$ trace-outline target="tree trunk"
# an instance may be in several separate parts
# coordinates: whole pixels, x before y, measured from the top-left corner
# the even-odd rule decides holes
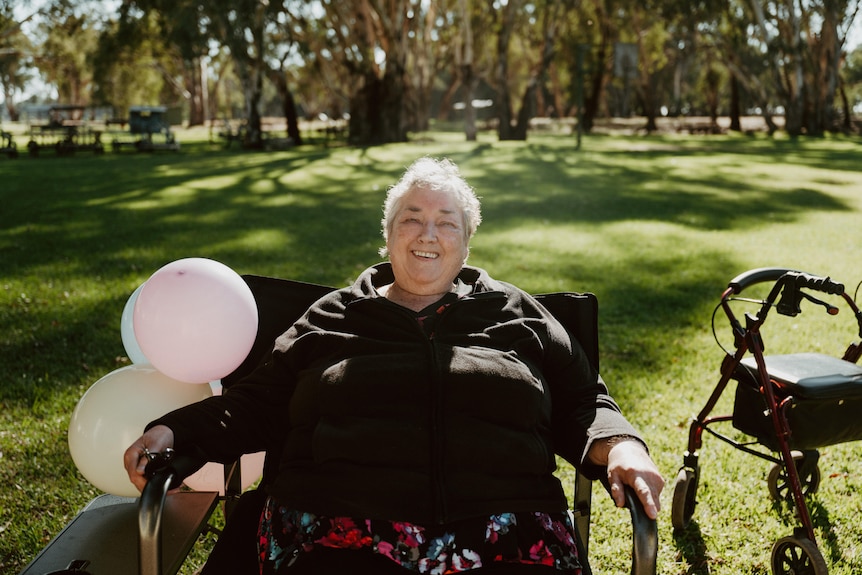
[[[465,103],[464,114],[464,119],[465,139],[472,142],[477,141],[476,111],[473,106],[474,94],[475,89],[478,84],[478,78],[474,73],[472,65],[464,65],[461,72],[462,78],[462,82],[465,88],[464,105]]]
[[[387,62],[387,71],[382,79],[377,77],[372,71],[366,74],[361,86],[351,97],[351,110],[356,112],[350,114],[349,129],[349,140],[353,145],[366,146],[407,141],[407,137],[402,117],[404,110],[402,101],[403,89],[403,73],[392,69],[398,67],[392,62]]]
[[[548,68],[556,52],[554,48],[557,28],[559,1],[554,1],[546,4],[543,20],[543,33],[544,41],[541,56],[536,70],[529,81],[523,97],[518,119],[513,135],[518,140],[526,140],[530,121],[537,113],[539,102],[543,101],[543,90]]]
[[[453,106],[452,101],[457,91],[461,86],[461,81],[459,75],[454,75],[452,80],[441,97],[437,117],[438,120],[444,120],[451,119],[452,107]]]
[[[842,129],[845,133],[849,134],[853,132],[851,109],[843,80],[839,77],[839,92],[842,104],[843,116]]]
[[[729,111],[730,121],[730,130],[738,132],[742,132],[741,123],[741,109],[739,87],[739,83],[735,76],[730,75],[729,84],[730,82],[730,107]]]
[[[497,76],[496,81],[498,93],[497,102],[498,126],[498,136],[500,140],[508,140],[513,139],[512,128],[512,109],[510,97],[508,90],[508,57],[504,49],[500,45],[502,38],[498,42],[498,51]]]
[[[788,52],[782,54],[771,40],[769,30],[773,27],[766,21],[764,9],[759,1],[752,1],[750,5],[755,17],[755,29],[764,45],[769,46],[768,58],[770,71],[776,88],[779,92],[783,101],[785,117],[785,131],[792,136],[799,136],[803,130],[803,111],[804,101],[802,95],[804,88],[804,77],[801,58],[802,57],[799,14],[789,14],[789,20],[782,29],[782,42],[788,45]],[[765,104],[763,108],[764,117],[771,130],[774,125],[768,108]]]
[[[295,145],[301,145],[303,143],[298,123],[298,116],[294,98],[292,92],[288,86],[285,73],[281,70],[270,70],[270,78],[276,88],[282,103],[282,110],[285,118],[287,130],[287,136],[292,140]]]
[[[495,79],[498,95],[498,137],[501,141],[515,139],[512,123],[512,108],[508,82],[508,51],[515,20],[515,15],[520,8],[519,1],[512,0],[502,9],[502,20],[497,39],[497,63]]]
[[[647,133],[652,133],[658,130],[656,119],[657,109],[654,86],[655,80],[653,75],[648,72],[646,66],[641,66],[641,70],[637,89],[639,94],[643,113],[646,119],[646,123],[644,127]],[[641,52],[640,56],[643,62],[646,56]]]
[[[188,126],[198,126],[203,125],[205,117],[204,97],[205,91],[202,85],[204,80],[204,76],[200,58],[195,58],[193,61],[184,63],[184,78],[185,90],[188,94],[189,114]]]
[[[534,77],[529,83],[523,95],[520,109],[518,115],[516,124],[512,130],[510,139],[515,140],[526,141],[529,123],[531,118],[535,116],[537,83]]]
[[[458,68],[460,83],[465,87],[464,104],[464,119],[465,139],[472,142],[477,140],[476,113],[473,106],[474,94],[478,81],[474,68],[473,34],[472,32],[471,11],[468,0],[459,0],[458,4],[461,20],[462,42],[461,49],[455,51],[456,64]]]
[[[247,148],[259,149],[263,148],[263,142],[262,125],[259,105],[262,95],[262,83],[263,77],[259,69],[255,69],[244,75],[244,80],[246,96],[246,113],[247,131],[246,140],[244,144]]]
[[[837,115],[834,104],[839,82],[839,75],[838,71],[841,57],[842,43],[837,30],[841,22],[841,13],[833,2],[824,3],[824,17],[818,39],[817,54],[815,54],[816,66],[819,73],[813,84],[818,90],[817,128],[819,134],[827,130],[833,131],[838,129]]]
[[[17,122],[19,118],[18,110],[14,103],[13,94],[9,87],[4,84],[3,88],[4,96],[4,100],[7,112],[11,121]]]
[[[647,133],[652,133],[658,131],[657,120],[657,109],[654,85],[655,81],[652,75],[645,71],[641,74],[645,77],[641,79],[640,94],[641,103],[646,121],[644,128]]]
[[[583,119],[583,131],[589,133],[593,127],[595,118],[597,117],[606,80],[607,71],[608,51],[612,41],[613,30],[607,11],[603,10],[599,19],[600,39],[595,55],[592,59],[592,74],[590,80],[590,91],[585,99]]]
[[[407,97],[405,78],[405,69],[403,64],[396,60],[387,59],[387,64],[382,83],[383,89],[383,100],[379,115],[381,122],[381,137],[379,143],[398,143],[407,141],[407,129],[405,121],[405,104]]]

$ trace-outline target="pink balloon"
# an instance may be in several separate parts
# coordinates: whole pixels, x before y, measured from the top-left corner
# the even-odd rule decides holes
[[[186,258],[167,264],[154,273],[144,284],[135,303],[133,315],[134,334],[143,354],[155,368],[174,379],[190,383],[201,383],[219,379],[229,374],[241,364],[251,349],[257,332],[258,316],[254,297],[249,287],[240,276],[224,264],[206,258]]]

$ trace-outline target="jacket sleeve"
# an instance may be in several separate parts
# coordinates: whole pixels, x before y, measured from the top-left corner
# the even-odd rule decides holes
[[[286,429],[286,422],[279,426],[279,414],[286,413],[290,395],[289,371],[285,369],[278,353],[274,353],[270,359],[259,367],[250,375],[223,394],[175,410],[150,423],[147,428],[157,425],[166,425],[174,432],[175,448],[178,452],[200,457],[208,461],[227,462],[234,460],[244,453],[251,453],[267,449],[268,445]]]
[[[585,353],[576,339],[567,332],[564,327],[549,314],[547,325],[546,359],[543,373],[550,390],[552,406],[552,429],[555,451],[591,479],[597,479],[603,476],[605,468],[592,464],[587,455],[595,441],[619,435],[633,436],[643,443],[641,436],[623,415],[600,375],[591,365]]]
[[[161,424],[171,428],[175,438],[175,449],[210,461],[229,462],[243,454],[266,450],[281,444],[289,426],[289,405],[296,383],[296,375],[301,367],[314,353],[316,327],[314,318],[321,316],[322,299],[286,332],[276,340],[273,349],[262,363],[248,376],[228,389],[225,393],[173,411],[150,423],[147,428]]]

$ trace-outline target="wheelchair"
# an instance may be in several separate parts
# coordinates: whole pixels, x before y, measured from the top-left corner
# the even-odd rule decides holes
[[[256,530],[265,497],[265,486],[278,467],[277,458],[266,458],[259,487],[242,492],[238,462],[225,466],[225,495],[214,492],[172,491],[204,463],[176,453],[170,458],[158,457],[147,466],[151,476],[140,498],[124,498],[106,494],[98,496],[67,525],[19,575],[112,575],[132,573],[143,575],[173,575],[178,572],[201,533],[212,529],[207,522],[220,501],[227,521],[201,573],[205,575],[239,575],[257,571]],[[319,298],[335,288],[310,283],[246,274],[244,279],[253,293],[258,309],[259,322],[257,336],[248,357],[230,374],[222,379],[222,386],[228,388],[254,369],[272,348],[272,343]],[[535,296],[579,341],[593,365],[598,369],[598,302],[593,294],[567,292]],[[632,552],[631,575],[655,575],[658,545],[657,522],[648,517],[633,490],[627,487],[626,500],[631,516]],[[589,575],[588,548],[591,517],[592,482],[578,472],[575,479],[572,514],[585,575]],[[271,445],[266,453],[281,453],[279,445]]]
[[[817,491],[821,476],[818,464],[819,448],[862,439],[862,419],[857,415],[862,407],[862,368],[856,364],[862,354],[862,343],[852,342],[840,358],[820,353],[805,352],[766,355],[762,329],[772,309],[780,316],[795,317],[802,313],[802,302],[823,308],[830,315],[837,315],[842,308],[848,308],[854,316],[862,338],[862,315],[853,298],[845,292],[844,286],[829,278],[778,267],[751,269],[730,281],[713,313],[712,324],[714,337],[725,353],[720,369],[720,379],[702,409],[690,424],[687,449],[674,483],[671,516],[673,529],[685,529],[689,524],[695,511],[700,470],[699,460],[704,431],[735,448],[772,464],[767,480],[769,493],[774,500],[793,504],[800,524],[791,535],[779,539],[772,547],[771,568],[773,575],[807,574],[827,575],[827,566],[816,542],[814,528],[805,497]],[[716,331],[716,320],[720,309],[726,317],[732,332],[734,350],[723,347]],[[711,414],[732,380],[736,385],[732,414],[727,415]],[[741,441],[713,428],[728,422],[749,441]],[[760,289],[771,287],[763,299],[740,295],[760,283]],[[745,305],[754,308],[741,319],[736,316]]]

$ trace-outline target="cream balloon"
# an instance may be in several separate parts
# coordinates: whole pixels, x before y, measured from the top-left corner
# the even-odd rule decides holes
[[[189,384],[176,381],[147,364],[134,364],[113,371],[95,382],[80,399],[71,417],[68,434],[70,454],[81,474],[93,485],[104,492],[120,496],[134,497],[139,494],[130,481],[123,463],[123,453],[142,433],[146,424],[170,411],[212,396],[210,384]]]
[[[225,492],[224,479],[224,464],[209,462],[195,473],[185,479],[184,484],[194,491],[217,491],[223,496]],[[265,457],[265,451],[251,454],[245,454],[240,458],[241,488],[244,492],[262,477]]]

